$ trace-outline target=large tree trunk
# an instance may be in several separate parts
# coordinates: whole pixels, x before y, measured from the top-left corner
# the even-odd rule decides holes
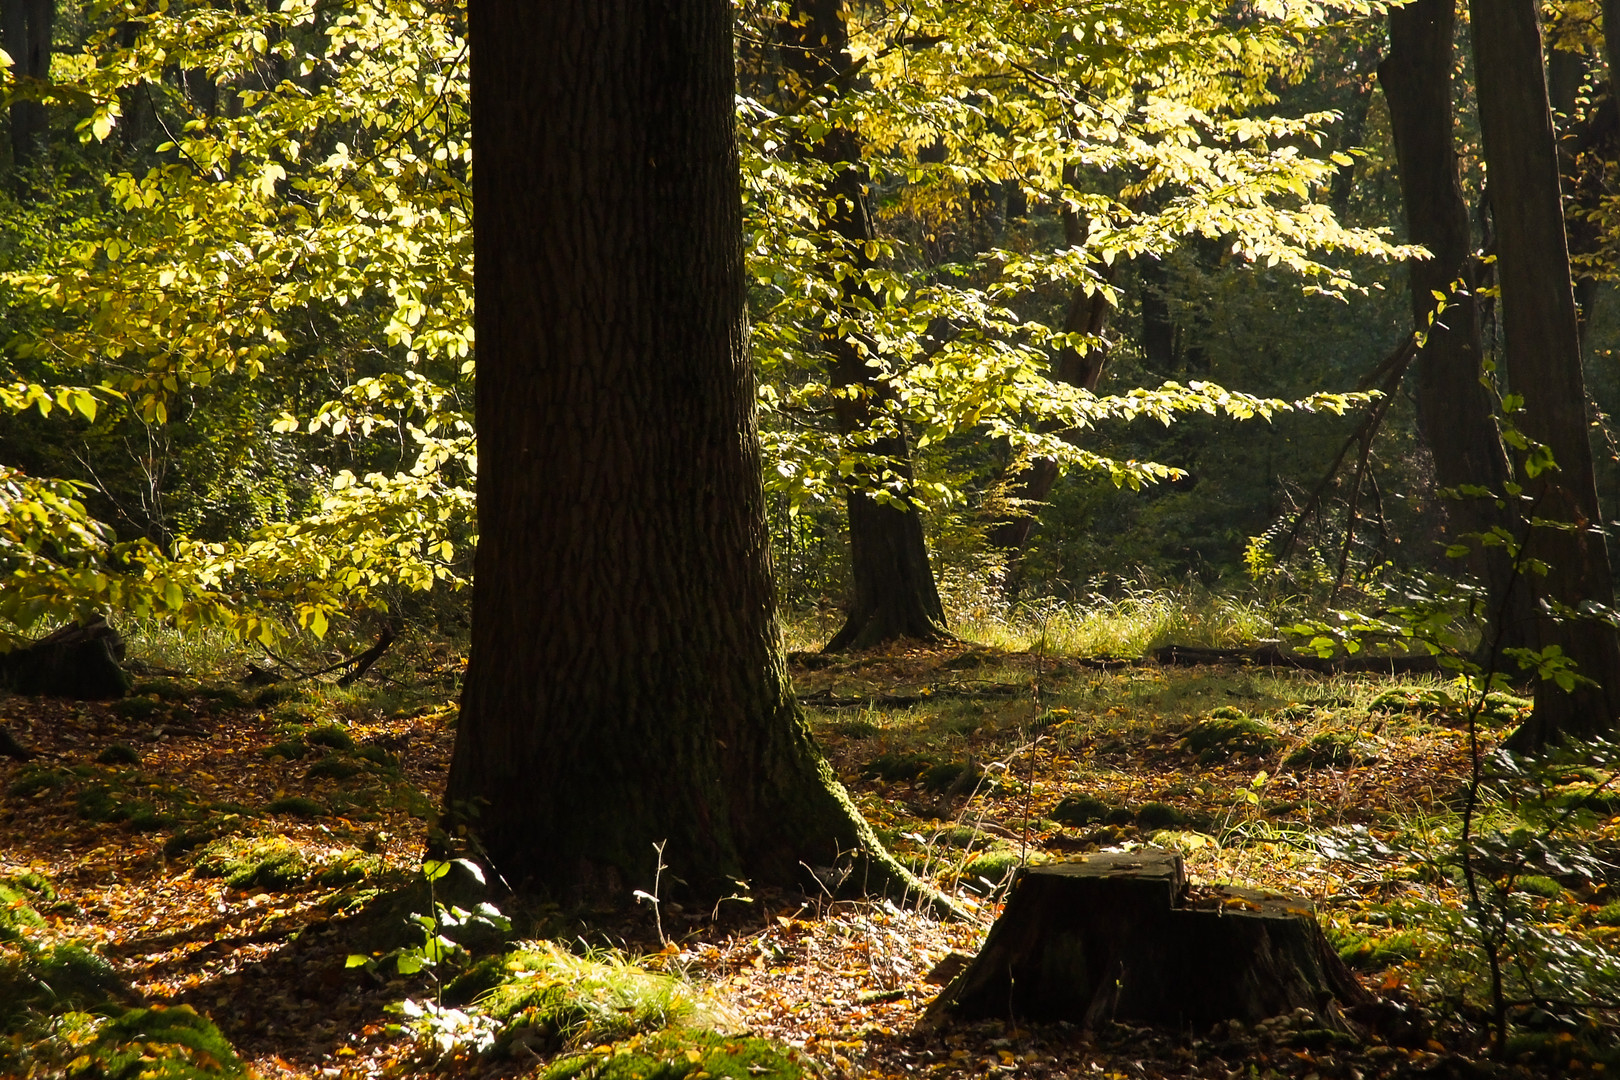
[[[11,58],[13,65],[10,74],[13,79],[45,80],[48,76],[52,52],[52,29],[55,11],[55,0],[6,0],[0,7],[0,44]],[[31,163],[45,136],[47,119],[44,106],[30,101],[16,101],[10,106],[9,117],[13,167],[20,169]]]
[[[1591,684],[1565,692],[1549,679],[1537,682],[1534,715],[1514,738],[1525,749],[1562,735],[1585,736],[1612,733],[1620,707],[1620,642],[1613,627],[1575,614],[1583,604],[1613,605],[1612,579],[1603,538],[1590,449],[1577,320],[1561,201],[1557,152],[1542,61],[1541,37],[1535,0],[1469,0],[1480,117],[1496,235],[1508,388],[1524,400],[1524,411],[1514,419],[1527,437],[1548,447],[1558,468],[1524,478],[1533,517],[1564,524],[1564,528],[1536,528],[1525,553],[1547,564],[1547,575],[1535,579],[1538,601],[1551,607],[1538,615],[1536,643],[1544,650],[1557,645]]]
[[[653,889],[661,843],[664,895],[727,896],[737,881],[788,883],[853,855],[858,883],[889,885],[912,881],[883,851],[821,758],[792,699],[777,629],[744,317],[730,10],[725,0],[472,1],[470,11],[475,179],[480,543],[476,555],[471,656],[446,801],[449,822],[471,830],[505,879],[562,897],[627,902],[632,888]]]
[[[1409,239],[1426,247],[1434,258],[1409,262],[1408,269],[1413,315],[1418,331],[1427,335],[1417,360],[1415,386],[1419,425],[1434,457],[1437,484],[1451,489],[1474,484],[1500,496],[1512,475],[1495,422],[1493,396],[1482,383],[1483,343],[1476,293],[1478,279],[1467,206],[1458,177],[1453,136],[1452,69],[1455,0],[1419,0],[1389,12],[1390,52],[1377,71],[1387,99],[1396,150]],[[1532,641],[1534,611],[1529,584],[1521,581],[1503,547],[1476,545],[1470,567],[1487,588],[1487,648],[1521,648]],[[1516,516],[1490,498],[1467,498],[1447,506],[1454,533],[1482,535],[1500,526],[1516,535],[1523,530]],[[1437,294],[1446,296],[1446,310],[1430,325]]]
[[[902,637],[937,640],[949,637],[917,506],[904,494],[880,502],[873,493],[886,485],[884,476],[855,476],[846,491],[853,597],[846,623],[824,648],[828,652],[867,648]],[[902,486],[909,487],[912,479],[909,445],[902,427],[886,437],[870,438],[874,422],[895,397],[891,384],[869,361],[868,351],[834,328],[824,335],[822,344],[830,359],[830,376],[840,434],[864,452],[884,458]],[[799,93],[840,93],[852,69],[844,0],[799,0],[783,27],[783,54],[786,67],[797,76]],[[858,270],[871,266],[865,253],[875,234],[868,207],[868,174],[863,166],[860,139],[852,130],[834,129],[808,152],[838,171],[828,193],[836,208],[828,223],[849,246]],[[844,278],[845,303],[879,305],[883,300],[864,289],[857,274]]]

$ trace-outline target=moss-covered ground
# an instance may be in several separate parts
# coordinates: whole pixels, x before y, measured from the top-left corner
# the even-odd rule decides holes
[[[1455,852],[1471,746],[1459,690],[1435,678],[1328,677],[1238,666],[1181,669],[962,645],[796,661],[793,675],[818,738],[860,807],[901,859],[959,897],[977,919],[948,925],[886,903],[759,891],[710,911],[628,904],[622,913],[559,912],[484,890],[426,890],[419,864],[453,739],[461,655],[446,645],[397,650],[362,689],[303,682],[256,688],[180,672],[140,675],[134,696],[111,705],[3,698],[0,719],[38,758],[0,763],[0,982],[10,978],[0,1075],[259,1075],[333,1078],[423,1074],[642,1077],[874,1075],[1172,1076],[1597,1075],[1620,1068],[1613,1027],[1620,928],[1620,802],[1611,761],[1596,751],[1483,800],[1475,818],[1506,845],[1476,853],[1483,882],[1510,890],[1512,1033],[1505,1062],[1489,1062],[1484,963],[1465,914]],[[1018,865],[1146,844],[1183,851],[1194,880],[1264,886],[1313,899],[1332,943],[1402,1020],[1357,1043],[1308,1046],[1299,1023],[1162,1033],[983,1024],[923,1034],[914,1025],[937,989],[937,965],[978,946]],[[397,949],[422,939],[406,920],[437,902],[465,913],[492,901],[515,922],[509,934],[449,933],[469,948],[402,975]],[[1480,749],[1489,754],[1528,703],[1500,694],[1478,715]]]

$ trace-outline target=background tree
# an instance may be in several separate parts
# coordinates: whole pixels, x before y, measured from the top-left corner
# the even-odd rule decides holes
[[[473,132],[480,160],[475,176],[480,459],[472,648],[447,799],[506,877],[565,894],[627,899],[629,887],[652,888],[660,849],[683,893],[720,897],[740,878],[777,883],[802,880],[805,869],[856,857],[874,884],[908,881],[858,816],[812,743],[786,679],[774,608],[744,318],[731,23],[724,0],[656,4],[611,0],[535,5],[512,0],[474,0],[471,10]]]
[[[1495,399],[1483,383],[1486,359],[1478,300],[1482,274],[1476,263],[1469,212],[1458,175],[1452,78],[1456,13],[1455,0],[1420,0],[1389,12],[1389,52],[1377,70],[1388,104],[1409,241],[1423,245],[1432,256],[1408,262],[1408,284],[1414,321],[1423,342],[1417,358],[1414,385],[1418,421],[1434,460],[1437,483],[1456,490],[1471,486],[1502,494],[1510,478],[1510,468],[1494,417]],[[1473,568],[1487,587],[1483,608],[1491,624],[1483,639],[1500,647],[1520,649],[1532,641],[1530,593],[1502,546],[1475,546]],[[1494,497],[1457,498],[1446,507],[1455,532],[1479,536],[1500,528],[1520,532],[1518,516]]]
[[[1526,554],[1545,565],[1545,575],[1533,578],[1540,610],[1535,642],[1542,656],[1567,657],[1585,682],[1570,689],[1548,678],[1536,683],[1535,714],[1514,736],[1520,746],[1536,746],[1558,736],[1589,736],[1611,733],[1620,714],[1620,638],[1610,622],[1586,617],[1612,608],[1614,592],[1595,485],[1577,319],[1561,198],[1556,143],[1544,72],[1541,34],[1535,0],[1470,0],[1472,35],[1491,212],[1496,234],[1508,389],[1524,408],[1514,419],[1524,434],[1551,454],[1550,463],[1533,451],[1523,457],[1527,514],[1551,524],[1531,529]]]

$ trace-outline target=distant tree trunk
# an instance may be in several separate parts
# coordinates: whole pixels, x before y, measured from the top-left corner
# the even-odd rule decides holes
[[[1534,715],[1514,737],[1520,748],[1532,748],[1558,737],[1612,734],[1620,708],[1620,640],[1612,626],[1573,615],[1583,603],[1614,604],[1611,573],[1603,538],[1587,426],[1587,412],[1576,311],[1562,209],[1557,151],[1544,72],[1536,0],[1469,0],[1480,117],[1497,245],[1508,388],[1524,400],[1524,412],[1515,418],[1526,436],[1548,447],[1558,467],[1523,480],[1533,516],[1567,524],[1568,530],[1541,528],[1533,532],[1527,554],[1548,564],[1547,576],[1534,579],[1539,601],[1565,607],[1566,613],[1545,612],[1537,618],[1537,643],[1542,649],[1558,646],[1595,685],[1564,692],[1549,680],[1536,683]]]
[[[1016,579],[1016,562],[1037,521],[1037,508],[1049,495],[1059,474],[1057,463],[1044,457],[1029,461],[1015,476],[1006,479],[1006,495],[1014,514],[992,528],[988,540],[1007,560],[1009,585]],[[1091,391],[1097,390],[1108,359],[1108,347],[1100,342],[1083,349],[1062,347],[1052,365],[1052,379]],[[1071,297],[1063,327],[1064,334],[1086,334],[1099,339],[1106,331],[1114,308],[1102,291],[1087,292],[1084,287],[1076,287]],[[1074,249],[1085,242],[1085,227],[1078,213],[1066,207],[1063,213],[1066,245]],[[1078,184],[1077,169],[1065,167],[1065,183]],[[1115,269],[1113,265],[1098,268],[1105,281],[1113,281]]]
[[[13,79],[43,80],[48,78],[52,52],[52,30],[55,12],[55,0],[5,0],[0,6],[0,44],[12,59],[13,67],[10,73]],[[9,108],[9,119],[13,167],[20,169],[31,164],[45,137],[47,116],[44,106],[30,101],[16,101]]]
[[[1417,359],[1415,386],[1419,425],[1434,457],[1437,484],[1451,489],[1474,484],[1501,495],[1512,474],[1495,422],[1493,397],[1482,383],[1483,343],[1476,293],[1477,279],[1468,209],[1458,178],[1453,134],[1452,67],[1455,0],[1421,0],[1389,12],[1390,52],[1377,70],[1388,103],[1410,242],[1426,246],[1434,258],[1409,262],[1408,271],[1414,321],[1428,337]],[[1489,624],[1485,642],[1506,648],[1524,647],[1533,639],[1533,597],[1528,583],[1518,583],[1511,561],[1500,547],[1476,546],[1471,568],[1486,586]],[[1495,499],[1462,499],[1446,508],[1457,534],[1482,534],[1499,525],[1519,533],[1517,516],[1496,506]],[[1447,297],[1445,313],[1430,326],[1437,293]]]
[[[823,647],[827,653],[872,647],[902,637],[936,641],[949,637],[917,507],[905,494],[896,501],[878,501],[872,493],[883,477],[858,477],[846,490],[853,596],[845,626]],[[784,63],[799,77],[801,93],[840,92],[851,68],[844,0],[799,0],[783,28]],[[859,136],[850,130],[834,129],[809,151],[819,160],[839,170],[829,193],[838,205],[828,224],[845,240],[851,242],[858,266],[868,266],[865,246],[875,235],[868,207],[868,176],[863,165]],[[862,348],[835,330],[823,335],[823,347],[831,358],[830,373],[840,434],[847,438],[870,431],[875,418],[893,398],[893,387],[868,362]],[[909,445],[902,427],[888,437],[860,441],[863,450],[886,459],[903,484],[912,482]],[[843,283],[848,304],[862,296],[873,305],[881,303],[852,276]]]
[[[447,821],[472,831],[507,881],[566,898],[628,902],[631,888],[652,890],[662,842],[662,895],[713,898],[734,892],[736,883],[806,883],[807,869],[854,859],[855,884],[915,886],[859,817],[814,745],[788,685],[775,615],[750,361],[746,350],[730,9],[725,0],[554,0],[471,0],[470,17],[475,204],[479,546],[476,555],[471,654],[446,799]]]

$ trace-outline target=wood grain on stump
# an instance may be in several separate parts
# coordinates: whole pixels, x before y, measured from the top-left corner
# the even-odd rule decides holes
[[[937,1024],[949,1018],[1011,1017],[1092,1025],[1110,1021],[1202,1026],[1230,1018],[1250,1022],[1306,1008],[1322,1016],[1325,1026],[1347,1029],[1338,1007],[1363,1004],[1370,999],[1324,938],[1309,902],[1224,886],[1191,903],[1180,854],[1162,851],[1099,854],[1082,860],[1025,867],[1015,876],[1003,913],[992,928],[978,956],[946,988],[926,1012],[924,1023]]]

